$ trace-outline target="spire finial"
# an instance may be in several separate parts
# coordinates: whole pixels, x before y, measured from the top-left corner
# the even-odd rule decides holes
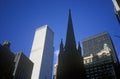
[[[69,9],[69,13],[71,16],[71,9]]]

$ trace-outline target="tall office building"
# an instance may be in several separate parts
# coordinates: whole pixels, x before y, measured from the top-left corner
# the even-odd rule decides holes
[[[112,40],[110,36],[107,32],[103,32],[103,33],[98,34],[94,36],[92,36],[83,40],[83,44],[82,42],[83,46],[84,56],[89,56],[90,54],[97,55],[95,54],[99,52],[103,49],[103,45],[106,43],[110,48],[113,53],[112,54],[112,55],[114,62],[118,62],[117,54],[116,53]]]
[[[27,58],[23,53],[19,53],[13,54],[15,53],[11,52],[10,47],[10,42],[6,41],[2,46],[0,43],[0,79],[31,79],[31,75],[33,66],[33,63],[28,59],[30,58]]]
[[[66,38],[66,42],[64,47],[62,40],[60,46],[60,50],[58,58],[58,63],[57,70],[56,79],[84,79],[84,71],[83,62],[83,58],[81,54],[81,48],[79,43],[77,48],[76,45],[74,33],[72,21],[71,13],[69,10],[68,25]]]
[[[34,63],[33,72],[32,70],[32,75],[31,79],[51,79],[52,77],[53,60],[54,52],[53,44],[54,34],[52,30],[46,25],[43,26],[37,29],[36,30],[34,38],[32,47],[31,51],[30,56],[31,61]]]
[[[120,24],[120,0],[112,0],[114,5],[115,10],[114,8],[115,11],[115,14]]]
[[[12,79],[31,79],[31,75],[33,67],[33,64],[30,59],[29,61],[29,57],[28,59],[24,54],[20,52],[21,53],[16,53],[15,55],[15,59],[14,60],[15,66],[13,74],[14,78]]]
[[[115,49],[111,38],[110,39],[110,35],[106,32],[104,32],[96,35],[83,40],[83,45],[84,59],[84,63],[86,71],[86,79],[119,79],[119,64],[118,57],[117,57]]]

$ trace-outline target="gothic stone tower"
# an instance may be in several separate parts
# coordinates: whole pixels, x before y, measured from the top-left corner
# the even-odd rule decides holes
[[[73,27],[71,13],[69,9],[68,25],[66,39],[65,47],[63,44],[62,40],[61,39],[60,50],[58,60],[57,74],[56,77],[57,75],[56,79],[84,79],[84,69],[83,62],[83,58],[81,54],[81,49],[80,44],[79,42],[77,49],[76,47],[76,43],[74,33]]]

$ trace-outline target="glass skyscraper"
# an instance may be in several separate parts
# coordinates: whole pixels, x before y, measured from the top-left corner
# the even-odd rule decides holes
[[[112,40],[110,36],[107,32],[103,32],[103,33],[98,34],[94,36],[92,36],[88,38],[83,40],[83,44],[84,60],[84,64],[86,72],[86,79],[119,79],[119,63],[116,53]]]
[[[84,56],[89,56],[91,54],[95,55],[103,49],[103,45],[106,44],[108,45],[112,52],[112,55],[114,62],[117,62],[118,60],[116,52],[111,38],[109,34],[107,32],[103,32],[103,33],[98,34],[94,36],[92,36],[88,38],[84,39],[82,43],[83,45]]]

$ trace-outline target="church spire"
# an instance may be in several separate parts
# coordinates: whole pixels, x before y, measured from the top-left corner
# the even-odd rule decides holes
[[[82,56],[81,51],[81,49],[80,42],[78,42],[78,49],[77,49],[80,56],[81,57]]]
[[[61,38],[60,48],[60,52],[64,51],[63,50],[63,42]]]
[[[65,48],[67,50],[75,49],[76,48],[76,44],[75,40],[74,31],[73,27],[71,14],[71,10],[69,10],[68,24],[67,31],[66,39]]]

